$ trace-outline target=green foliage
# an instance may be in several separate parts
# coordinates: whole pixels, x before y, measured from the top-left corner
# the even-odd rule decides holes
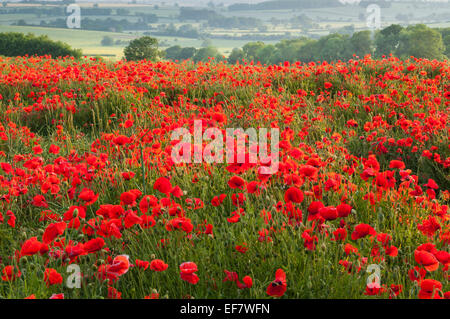
[[[376,56],[380,57],[383,55],[387,56],[391,53],[394,53],[398,46],[400,41],[400,33],[403,29],[401,25],[392,24],[392,25],[376,33],[375,38],[376,51],[375,49]]]
[[[36,36],[30,33],[27,34],[12,32],[0,33],[0,54],[6,56],[12,56],[35,55],[41,56],[46,55],[50,55],[55,58],[57,57],[72,56],[76,58],[80,58],[82,54],[81,50],[72,48],[67,44],[60,41],[52,41],[47,35]]]
[[[175,45],[175,46],[170,47],[165,50],[165,58],[171,60],[177,60],[181,61],[189,59],[192,59],[197,52],[197,49],[193,47],[187,47],[183,48],[179,45]]]
[[[144,60],[144,59],[149,60],[157,60],[162,56],[162,52],[158,48],[158,40],[149,36],[145,36],[131,41],[129,45],[124,49],[124,54],[125,58],[129,61]]]
[[[400,44],[396,51],[396,55],[402,57],[414,56],[418,58],[439,59],[444,58],[444,54],[445,48],[442,39],[442,35],[436,30],[430,28],[422,24],[411,26],[401,31],[400,35]]]
[[[196,62],[202,61],[203,62],[207,62],[210,58],[214,58],[218,61],[224,60],[223,59],[223,57],[216,48],[210,46],[203,48],[199,49],[193,57],[193,60]]]
[[[108,36],[104,36],[102,40],[101,41],[101,45],[104,46],[112,46],[114,43],[114,39],[112,37]]]

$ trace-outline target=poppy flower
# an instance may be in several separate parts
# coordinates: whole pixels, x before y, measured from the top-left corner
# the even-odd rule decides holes
[[[242,278],[242,284],[238,284],[238,288],[242,289],[247,288],[251,288],[253,285],[253,279],[249,276],[247,275]]]
[[[45,197],[41,195],[37,195],[33,197],[32,205],[34,205],[36,207],[41,207],[48,208],[48,203],[46,201]]]
[[[245,186],[245,180],[242,178],[238,176],[234,176],[230,178],[228,182],[228,186],[232,189],[243,189]]]
[[[266,290],[266,293],[270,296],[276,297],[280,297],[284,295],[284,294],[287,289],[286,275],[283,269],[278,269],[275,274],[275,280],[270,283]]]
[[[430,279],[424,279],[420,284],[420,289],[418,297],[421,299],[441,299],[440,293],[442,290],[442,283],[436,280]]]
[[[137,197],[135,193],[131,191],[126,191],[128,192],[123,192],[120,197],[121,205],[125,206],[127,205],[131,206],[135,206],[136,204]]]
[[[15,228],[16,222],[16,217],[14,213],[10,210],[9,209],[6,213],[7,218],[8,216],[8,222],[7,220],[8,225],[12,228]]]
[[[299,189],[295,187],[290,187],[285,193],[284,198],[286,203],[291,202],[297,203],[301,203],[303,201],[304,197],[303,192]]]
[[[49,153],[54,154],[58,154],[60,150],[61,149],[57,146],[53,144],[51,144],[49,148]]]
[[[195,285],[196,284],[198,283],[199,279],[199,277],[194,273],[198,271],[197,265],[193,262],[185,262],[180,265],[180,275],[181,279]]]
[[[352,206],[349,205],[344,203],[342,203],[336,207],[338,214],[339,217],[344,218],[348,216],[351,212],[352,210]]]
[[[190,274],[182,273],[180,275],[181,279],[190,283],[194,285],[198,283],[199,279],[199,277],[194,273]]]
[[[114,258],[112,264],[107,266],[106,270],[108,274],[111,274],[117,277],[121,276],[128,272],[129,269],[131,265],[129,261],[129,256],[127,255],[119,255]]]
[[[363,224],[363,223],[355,226],[355,228],[351,236],[352,241],[353,240],[355,240],[368,236],[368,235],[372,236],[376,236],[376,232],[373,227],[367,224]]]
[[[389,168],[394,169],[404,170],[405,169],[405,165],[403,161],[395,160],[391,160],[389,166]]]
[[[320,216],[319,212],[321,208],[325,207],[323,203],[319,201],[313,201],[308,207],[307,212],[308,210],[308,219],[309,221],[320,218]]]
[[[193,262],[185,262],[181,264],[179,268],[180,268],[181,273],[187,274],[191,274],[198,271],[197,265]]]
[[[422,250],[415,250],[414,255],[416,262],[421,265],[425,267],[425,269],[431,272],[437,270],[439,266],[439,262],[436,257],[432,254],[426,251]]]
[[[113,139],[113,143],[119,146],[123,146],[123,145],[131,143],[132,140],[128,137],[123,135],[118,135]]]
[[[432,189],[438,189],[439,187],[436,182],[432,179],[428,179],[428,182],[423,186],[425,186]]]
[[[139,259],[136,259],[136,263],[135,261],[136,266],[140,268],[145,270],[149,267],[150,263],[148,261],[144,261]]]
[[[154,184],[153,187],[154,190],[157,190],[162,193],[167,195],[168,194],[172,191],[172,185],[168,179],[164,177],[161,177],[157,179]]]
[[[53,285],[57,285],[62,284],[63,280],[62,276],[56,270],[52,268],[46,268],[44,274],[44,281],[46,282],[47,286]]]
[[[33,237],[24,242],[24,243],[21,248],[20,255],[23,256],[31,256],[39,252],[42,246],[42,243],[37,240],[37,237]]]
[[[336,208],[332,206],[327,206],[329,207],[324,207],[319,209],[319,213],[323,219],[324,218],[326,220],[334,220],[338,218],[338,212]]]
[[[155,259],[151,261],[150,265],[150,269],[154,271],[160,272],[164,271],[168,268],[168,264],[164,263],[165,262],[160,259]]]
[[[93,205],[91,204],[95,203],[99,196],[98,194],[96,195],[91,189],[85,188],[80,192],[80,193],[78,198],[86,203],[84,204],[87,205]]]
[[[105,243],[103,239],[99,237],[90,240],[83,245],[84,250],[88,253],[93,253],[100,250],[104,247]]]
[[[52,242],[55,238],[63,234],[66,227],[67,226],[65,222],[61,222],[57,223],[53,223],[47,226],[47,227],[44,232],[42,239],[44,244],[48,244]]]
[[[7,266],[5,266],[2,271],[2,280],[5,281],[13,281],[17,278],[21,276],[21,273],[19,269],[15,269],[15,267],[11,265]]]
[[[366,290],[363,295],[367,295],[371,296],[383,294],[385,292],[385,288],[381,286],[380,285],[379,283],[375,282],[374,282],[366,285]]]

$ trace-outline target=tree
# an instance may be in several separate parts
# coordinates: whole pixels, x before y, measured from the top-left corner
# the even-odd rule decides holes
[[[394,54],[400,42],[400,34],[403,29],[401,25],[393,24],[388,27],[384,28],[384,29],[377,32],[375,36],[375,55],[379,57],[383,56],[383,55],[387,56],[391,53]]]
[[[350,42],[352,46],[352,50],[354,54],[355,54],[361,58],[368,54],[372,54],[372,45],[373,45],[371,37],[371,32],[367,30],[366,31],[362,31],[354,33],[350,39]]]
[[[126,60],[130,61],[143,60],[143,59],[150,60],[158,60],[163,54],[158,48],[158,39],[147,36],[145,36],[140,38],[132,40],[129,44],[124,50],[124,55]]]
[[[239,62],[242,61],[244,58],[244,53],[242,49],[238,48],[234,48],[230,54],[228,58],[228,63],[233,64],[237,62],[238,60]]]
[[[400,42],[396,52],[396,56],[407,58],[405,57],[413,56],[417,58],[438,59],[443,59],[445,48],[443,42],[441,33],[422,24],[417,24],[419,25],[410,26],[400,32]]]
[[[112,46],[114,43],[114,41],[112,37],[108,36],[104,36],[101,41],[101,45],[104,46]]]
[[[222,56],[217,49],[218,48],[213,47],[208,47],[199,49],[193,57],[194,62],[200,62],[198,61],[206,62],[210,59],[208,58],[214,58],[219,61],[222,60]]]
[[[192,59],[196,53],[197,51],[198,50],[194,47],[185,47],[181,49],[179,59],[180,60]]]
[[[178,60],[180,55],[181,50],[182,50],[181,46],[177,45],[170,47],[165,50],[165,58],[171,60]]]
[[[245,58],[250,61],[254,61],[257,60],[257,52],[265,46],[264,42],[259,41],[257,42],[250,42],[244,45],[244,47],[242,48],[245,55]]]

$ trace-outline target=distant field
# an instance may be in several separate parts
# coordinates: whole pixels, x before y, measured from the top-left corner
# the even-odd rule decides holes
[[[33,33],[37,35],[47,35],[53,40],[65,42],[75,48],[83,49],[83,54],[88,55],[96,55],[105,57],[114,60],[122,58],[125,45],[103,46],[100,43],[104,36],[109,36],[116,40],[120,40],[127,41],[135,38],[140,34],[105,32],[70,29],[44,28],[40,27],[16,26],[10,26],[0,25],[0,32],[12,32]],[[164,36],[161,37],[157,36],[161,44],[162,48],[175,45],[179,45],[183,47],[194,47],[199,48],[202,46],[203,40]],[[218,48],[221,53],[228,55],[233,48],[245,45],[249,41],[231,40],[222,40],[212,40],[213,45]],[[275,41],[265,41],[271,43]]]
[[[224,7],[215,9],[220,15],[231,16],[250,17],[263,20],[267,26],[267,30],[261,32],[255,28],[243,29],[228,29],[207,27],[204,20],[196,21],[182,21],[178,19],[179,7],[165,5],[135,4],[100,3],[99,8],[111,8],[116,14],[116,9],[121,8],[128,10],[128,15],[113,15],[113,19],[126,19],[135,24],[138,20],[136,13],[150,13],[158,15],[158,22],[148,25],[154,28],[161,24],[173,23],[176,27],[188,23],[200,30],[212,36],[229,36],[238,37],[254,34],[285,36],[304,36],[319,37],[347,26],[353,26],[355,31],[366,30],[366,6],[353,5],[331,8],[304,9],[264,11],[260,10],[248,11],[229,11]],[[20,20],[24,20],[28,24],[39,25],[47,17],[34,14],[0,14],[0,32],[6,32],[10,31],[48,35],[51,39],[64,41],[73,47],[82,49],[84,54],[102,56],[115,60],[123,57],[123,49],[128,41],[142,35],[144,31],[126,31],[122,33],[22,26],[11,26]],[[392,2],[390,8],[381,8],[381,23],[383,28],[393,23],[408,24],[424,23],[432,27],[450,27],[450,3],[430,3]],[[160,41],[160,47],[165,48],[175,45],[200,48],[205,40],[170,36],[156,36]],[[242,40],[211,39],[211,43],[223,54],[228,55],[234,47],[241,47],[251,40]],[[305,15],[313,20],[316,26],[304,31],[300,25],[292,25],[290,21],[292,17]],[[105,47],[100,44],[101,40],[106,35],[110,36],[115,40],[124,41],[119,45]],[[7,7],[42,6],[28,4],[8,3]],[[78,3],[83,8],[93,7],[94,3]],[[105,19],[111,16],[89,16],[90,19]],[[47,20],[55,20],[64,16],[50,16]],[[272,18],[279,21],[274,26]],[[267,43],[274,43],[278,41],[263,41]],[[55,6],[47,3],[46,7]]]

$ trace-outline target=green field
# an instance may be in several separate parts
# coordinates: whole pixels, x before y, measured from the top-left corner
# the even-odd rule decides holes
[[[320,8],[285,10],[258,10],[230,11],[225,7],[216,7],[215,10],[218,14],[229,17],[243,17],[256,18],[262,21],[268,29],[263,31],[253,28],[239,29],[209,27],[204,20],[194,21],[180,21],[178,16],[180,11],[179,7],[168,5],[133,4],[101,3],[97,7],[111,9],[114,15],[108,16],[88,15],[90,19],[106,19],[111,17],[118,20],[123,19],[136,23],[139,19],[137,14],[141,13],[158,15],[157,23],[148,23],[150,35],[158,38],[162,49],[175,45],[200,48],[204,44],[204,39],[187,38],[176,36],[155,36],[150,29],[155,29],[162,24],[172,24],[178,28],[185,24],[191,24],[203,33],[212,37],[211,44],[226,56],[236,47],[241,47],[252,40],[232,40],[224,37],[242,37],[248,35],[259,35],[283,37],[297,37],[304,36],[317,38],[335,32],[339,32],[340,28],[352,26],[355,31],[367,30],[366,19],[366,5],[350,5],[332,8]],[[82,49],[83,54],[90,56],[101,56],[115,60],[123,58],[123,50],[129,41],[142,35],[145,31],[127,31],[121,32],[93,31],[58,28],[47,28],[35,26],[21,26],[25,24],[38,25],[42,22],[54,21],[64,16],[48,16],[29,13],[21,14],[0,14],[0,32],[29,32],[39,35],[46,34],[50,39],[64,41],[75,48]],[[450,3],[392,2],[390,8],[381,8],[381,26],[386,27],[393,23],[398,23],[403,25],[423,23],[433,27],[450,27]],[[304,30],[301,25],[295,25],[290,22],[292,18],[301,15],[305,15],[312,20],[315,26]],[[101,41],[106,35],[121,43],[111,46],[102,46]],[[42,5],[10,3],[5,8],[24,7],[37,7]],[[81,8],[92,8],[95,3],[80,3]],[[118,15],[117,9],[127,9],[127,15]],[[19,26],[13,25],[22,20],[26,22]],[[278,41],[263,41],[272,44]],[[47,8],[55,6],[46,3]]]
[[[100,43],[103,37],[107,35],[110,36],[116,40],[130,40],[136,37],[135,36],[123,33],[93,31],[69,29],[62,29],[38,27],[14,26],[10,26],[0,25],[0,32],[12,32],[33,33],[37,35],[48,35],[51,39],[65,42],[75,48],[79,48],[83,50],[83,54],[88,55],[93,55],[108,56],[117,59],[122,57],[123,53],[123,46],[102,46]]]

